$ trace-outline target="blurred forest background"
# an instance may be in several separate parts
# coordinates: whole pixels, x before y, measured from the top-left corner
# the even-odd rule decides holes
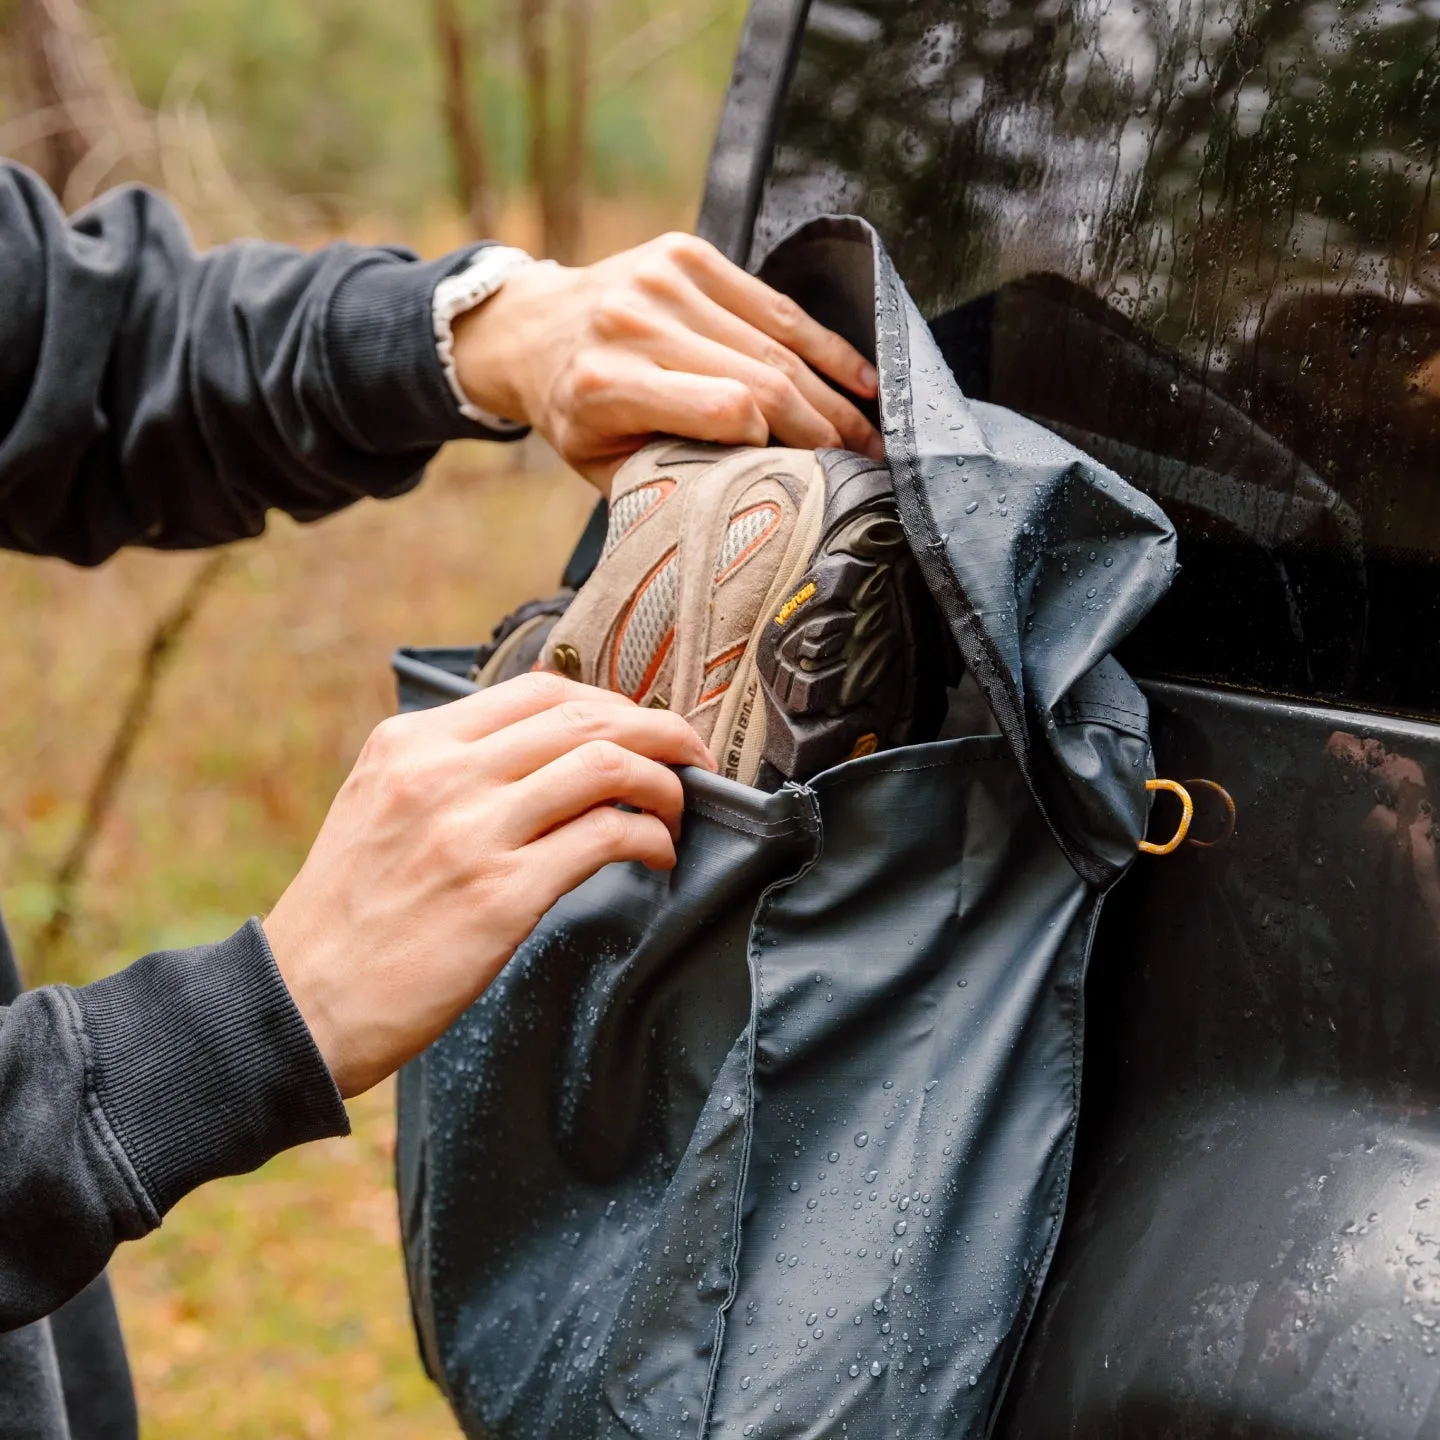
[[[0,897],[29,981],[85,983],[149,950],[217,939],[271,905],[295,870],[367,731],[393,707],[387,655],[399,643],[475,642],[514,603],[551,589],[593,497],[535,441],[517,447],[451,446],[416,495],[385,506],[368,502],[313,528],[275,521],[266,537],[212,557],[128,553],[96,571],[0,554],[0,757]],[[0,153],[38,169],[73,211],[113,185],[139,180],[167,189],[204,245],[255,233],[310,246],[338,236],[441,253],[480,233],[574,262],[692,223],[744,0],[64,0],[0,0]],[[111,1266],[137,1378],[144,1437],[422,1437],[457,1433],[416,1359],[401,1274],[391,1177],[392,1095],[388,1085],[351,1105],[355,1137],[308,1147],[185,1199],[152,1238],[124,1247]]]

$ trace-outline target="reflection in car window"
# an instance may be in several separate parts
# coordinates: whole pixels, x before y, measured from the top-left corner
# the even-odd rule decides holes
[[[1160,500],[1182,531],[1182,569],[1172,595],[1130,644],[1126,658],[1140,673],[1181,675],[1422,712],[1440,712],[1440,114],[1440,2],[1350,4],[1252,0],[817,0],[811,7],[754,238],[757,255],[803,218],[832,209],[862,213],[875,222],[967,393],[1022,409],[1088,449]]]

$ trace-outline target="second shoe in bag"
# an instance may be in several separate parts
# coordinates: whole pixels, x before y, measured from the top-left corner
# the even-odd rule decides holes
[[[912,740],[936,708],[917,695],[917,655],[937,647],[917,643],[917,631],[928,631],[929,608],[898,520],[888,468],[851,452],[718,447],[663,441],[634,455],[615,477],[605,549],[594,572],[545,640],[541,666],[685,715],[711,747],[725,776],[770,790],[786,779],[803,780],[841,761]],[[936,671],[927,688],[940,695],[945,677]]]

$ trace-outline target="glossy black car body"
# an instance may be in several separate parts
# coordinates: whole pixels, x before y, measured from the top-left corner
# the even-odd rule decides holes
[[[1181,529],[1183,573],[1123,656],[1151,696],[1160,773],[1219,781],[1238,806],[1229,842],[1141,862],[1109,902],[1090,976],[1082,1143],[1061,1247],[996,1429],[1007,1437],[1405,1437],[1440,1434],[1440,866],[1430,779],[1440,779],[1440,343],[1440,6],[1430,0],[813,0],[754,0],[717,142],[700,229],[742,261],[812,214],[855,210],[876,224],[967,392],[1029,413],[1098,455],[1161,502]],[[1198,838],[1224,837],[1224,809],[1204,790]]]

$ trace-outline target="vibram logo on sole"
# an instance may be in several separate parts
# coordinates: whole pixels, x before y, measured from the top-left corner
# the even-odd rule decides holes
[[[816,594],[817,587],[814,581],[805,584],[783,604],[775,617],[775,624],[779,627],[784,627],[799,608]]]

